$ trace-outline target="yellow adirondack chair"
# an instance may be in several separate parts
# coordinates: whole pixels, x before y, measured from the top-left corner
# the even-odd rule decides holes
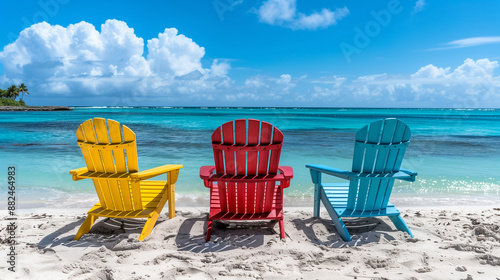
[[[121,218],[148,218],[141,233],[139,240],[141,241],[150,234],[165,204],[168,200],[169,219],[175,217],[174,187],[178,177],[179,170],[184,165],[165,165],[144,171],[138,172],[136,137],[134,132],[124,125],[122,134],[120,123],[109,119],[106,126],[106,120],[102,118],[96,118],[84,121],[75,132],[87,167],[71,170],[74,181],[85,179],[92,179],[100,202],[96,204],[88,211],[88,216],[79,229],[74,239],[79,240],[82,235],[88,233],[98,217]],[[145,180],[166,173],[168,181],[161,181]],[[109,138],[107,127],[109,127]]]

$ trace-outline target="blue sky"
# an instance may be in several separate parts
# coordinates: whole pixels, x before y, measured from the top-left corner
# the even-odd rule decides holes
[[[0,89],[23,82],[28,85],[31,95],[24,99],[31,105],[87,105],[233,106],[420,107],[500,107],[500,1],[440,1],[436,0],[342,1],[270,0],[149,1],[145,4],[135,1],[103,1],[41,0],[37,1],[2,1],[3,14],[0,29]]]

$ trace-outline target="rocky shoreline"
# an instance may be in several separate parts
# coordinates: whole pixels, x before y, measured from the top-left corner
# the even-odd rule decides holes
[[[70,108],[65,106],[25,106],[27,107],[19,106],[0,106],[0,111],[69,111],[74,110]]]

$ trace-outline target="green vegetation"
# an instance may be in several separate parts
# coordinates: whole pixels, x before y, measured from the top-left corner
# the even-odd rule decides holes
[[[27,106],[24,104],[25,105],[21,105],[21,101],[17,101],[13,99],[1,98],[0,99],[0,106]]]
[[[28,89],[24,83],[22,83],[18,86],[14,85],[12,85],[6,90],[0,89],[0,106],[26,106],[26,105],[23,99],[25,93],[29,95]],[[16,101],[16,97],[17,99],[21,93],[21,96],[18,101]]]

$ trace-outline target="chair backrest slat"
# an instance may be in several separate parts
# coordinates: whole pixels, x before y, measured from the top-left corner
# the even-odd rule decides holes
[[[384,144],[387,145],[392,143],[395,135],[395,130],[397,122],[389,121],[388,121],[383,128],[382,135],[381,134],[380,144]],[[378,173],[382,172],[386,172],[385,170],[387,169],[388,157],[390,149],[379,149],[378,151],[377,160],[375,164],[374,171]]]
[[[113,120],[108,120],[108,124],[109,130],[110,140],[112,144],[115,144],[124,143],[121,130],[120,123],[117,122]],[[113,152],[115,160],[116,170],[117,173],[123,173],[127,172],[127,166],[125,156],[125,154],[123,150],[115,150]]]
[[[134,147],[125,150],[126,152],[127,161],[128,167],[128,172],[132,173],[133,172],[138,172],[139,168],[138,169],[137,149],[135,144]],[[127,126],[123,125],[123,130],[124,142],[130,142],[135,141],[136,137],[135,133],[129,128]]]
[[[220,206],[222,211],[227,212],[228,210],[228,206],[226,188],[227,190],[226,183],[224,182],[218,182],[217,186],[218,188],[219,197],[219,201],[211,201],[211,203],[218,203]]]
[[[213,149],[215,163],[216,171],[217,174],[223,174],[224,172],[224,161],[223,154],[222,150],[217,149]],[[213,133],[211,138],[213,143],[222,143],[221,131],[221,127],[218,127]]]
[[[258,145],[259,143],[260,125],[260,121],[251,119],[249,119],[248,122],[248,145],[251,146]],[[256,175],[257,173],[258,159],[258,152],[256,151],[249,151],[247,154],[247,160],[248,158],[247,167],[247,174],[250,175]]]
[[[247,136],[246,119],[234,120],[234,131],[235,139],[234,144],[238,146],[243,146],[247,144]],[[237,205],[237,213],[245,213],[246,209],[246,183],[236,183],[236,193],[235,195],[237,199],[236,203]],[[246,170],[247,160],[245,151],[238,150],[235,152],[236,156],[236,175],[246,175]]]
[[[247,141],[246,120],[236,120],[235,123],[235,139],[234,144],[240,146],[245,146]],[[245,175],[246,173],[246,163],[247,165],[246,152],[244,151],[236,151],[236,174],[239,175]]]
[[[281,150],[271,150],[271,153],[269,165],[269,173],[273,174],[277,173],[279,163],[280,155]],[[274,126],[273,135],[273,139],[272,144],[278,143],[282,143],[283,141],[283,134],[275,127]]]
[[[81,150],[87,167],[89,171],[96,171],[96,169],[92,160],[92,157],[90,153],[90,149],[84,149],[82,148]],[[80,125],[76,132],[77,140],[81,142],[85,142],[86,140],[85,134],[84,132],[84,128],[83,124],[81,125]]]
[[[234,175],[235,173],[235,158],[234,151],[224,151],[224,155],[225,173],[228,174]],[[234,144],[234,133],[233,122],[229,122],[222,125],[222,133],[223,139],[222,139],[224,144]]]
[[[124,211],[121,194],[119,189],[117,180],[101,180],[101,188],[103,188],[106,197],[109,197],[113,204],[113,210]],[[98,143],[101,144],[108,144],[110,143],[108,135],[108,131],[105,119],[99,118],[94,118],[94,122],[93,122]],[[100,154],[105,173],[115,173],[115,167],[113,155],[111,150],[106,150],[97,150]]]
[[[260,145],[266,145],[271,143],[272,129],[272,125],[266,122],[261,122],[261,126]],[[263,175],[268,174],[269,151],[263,151],[259,153],[258,173],[259,175]]]
[[[134,148],[130,149],[126,149],[126,154],[128,169],[129,173],[138,172],[138,163],[137,150],[135,146]],[[141,209],[143,208],[142,204],[142,200],[140,191],[140,187],[139,183],[131,183],[130,189],[131,195],[131,199],[134,210]],[[123,136],[125,142],[135,141],[136,137],[135,133],[131,129],[124,125],[123,126]]]
[[[99,151],[94,149],[89,149],[90,157],[92,161],[92,166],[93,170],[88,169],[90,170],[88,171],[105,172],[104,168]],[[83,129],[85,137],[85,142],[92,143],[98,143],[97,140],[94,129],[94,126],[92,120],[89,120],[83,123]],[[90,168],[89,166],[86,167]]]
[[[363,167],[362,171],[365,173],[369,173],[373,172],[374,165],[378,149],[374,148],[366,148],[365,151],[365,157],[363,163]],[[378,121],[369,125],[366,142],[364,143],[379,143],[382,126],[382,121]]]
[[[97,138],[99,144],[109,144],[110,142],[108,136],[108,132],[106,124],[106,120],[101,118],[94,118],[94,125]],[[113,156],[111,150],[100,150],[102,160],[105,173],[115,173],[115,168]]]
[[[352,171],[355,172],[361,172],[362,168],[364,153],[364,149],[357,149],[356,146],[354,150]],[[368,131],[368,126],[364,126],[356,135],[356,143],[358,142],[362,142],[366,141],[366,135]]]
[[[129,181],[127,180],[117,180],[118,188],[121,194],[123,207],[123,210],[128,210],[135,209],[133,205],[132,198],[132,194]],[[108,120],[107,123],[108,123],[109,135],[111,144],[119,144],[124,142],[120,124],[119,122],[112,120]],[[127,173],[127,161],[125,155],[125,151],[122,149],[113,150],[113,156],[114,154],[116,173]]]

